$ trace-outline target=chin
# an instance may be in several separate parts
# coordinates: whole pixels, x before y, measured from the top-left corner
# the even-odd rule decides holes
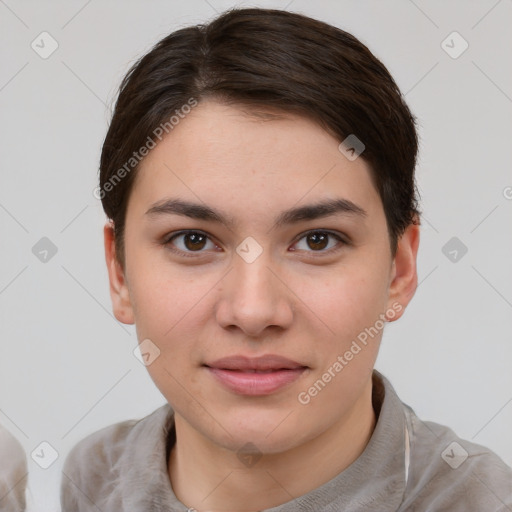
[[[284,435],[273,435],[267,437],[267,433],[239,432],[232,438],[223,438],[221,442],[217,441],[225,448],[237,453],[242,453],[244,450],[262,454],[278,454],[294,448],[298,443],[292,432]]]
[[[270,411],[263,410],[256,412],[240,411],[240,413],[223,418],[219,417],[219,421],[232,436],[222,435],[223,440],[222,444],[227,448],[236,451],[248,443],[252,443],[263,453],[278,453],[296,446],[300,439],[307,436],[307,432],[302,432],[298,429],[297,418],[292,418],[297,413],[290,413],[285,409]],[[303,424],[301,430],[305,429]]]

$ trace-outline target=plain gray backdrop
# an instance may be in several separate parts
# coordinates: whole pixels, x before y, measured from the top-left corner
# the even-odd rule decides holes
[[[227,0],[153,1],[40,1],[0,0],[0,146],[1,156],[0,211],[1,257],[0,274],[0,421],[24,446],[29,462],[29,504],[37,512],[57,511],[61,466],[71,446],[93,431],[121,420],[144,417],[165,402],[133,352],[137,344],[134,327],[120,324],[112,317],[101,230],[105,220],[99,201],[94,196],[100,152],[119,82],[132,63],[168,33],[183,26],[204,22],[234,4]],[[403,319],[387,327],[376,367],[388,377],[403,400],[422,418],[451,426],[460,437],[488,446],[512,466],[512,267],[512,186],[510,142],[512,138],[511,0],[451,1],[373,1],[285,0],[235,4],[288,9],[321,19],[356,35],[386,64],[418,119],[421,144],[417,170],[423,216],[419,260],[419,288]]]

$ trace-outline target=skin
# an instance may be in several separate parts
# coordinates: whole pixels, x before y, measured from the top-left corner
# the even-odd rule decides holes
[[[384,211],[367,163],[360,157],[350,162],[338,149],[339,142],[313,121],[292,115],[272,120],[255,119],[241,109],[212,101],[202,102],[154,148],[142,162],[128,204],[125,232],[125,265],[123,269],[116,258],[112,225],[107,223],[103,232],[114,314],[121,323],[135,324],[139,341],[149,338],[160,350],[160,355],[147,367],[151,377],[175,411],[177,442],[168,460],[169,476],[175,494],[186,506],[201,510],[260,510],[276,506],[308,492],[336,476],[361,454],[373,433],[376,418],[371,404],[371,377],[380,342],[382,330],[305,406],[297,400],[299,393],[306,391],[346,352],[359,334],[396,306],[393,321],[401,317],[417,286],[416,258],[419,240],[419,226],[411,224],[400,239],[396,255],[392,255]],[[268,396],[241,396],[223,387],[202,364],[233,354],[252,356],[279,354],[309,367],[298,380]],[[283,210],[334,198],[348,199],[366,211],[365,215],[342,213],[277,227],[274,220]],[[173,197],[208,205],[235,219],[234,226],[172,214],[150,215],[145,213],[157,202]],[[235,250],[250,235],[264,251],[250,264]],[[199,247],[182,235],[169,242],[170,234],[186,229],[197,230],[208,236]],[[255,463],[244,464],[236,452],[250,441],[261,457]],[[321,244],[305,235],[325,230],[341,235],[345,242],[330,237]]]

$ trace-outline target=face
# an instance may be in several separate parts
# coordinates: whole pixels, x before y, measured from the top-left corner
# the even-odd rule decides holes
[[[175,419],[216,444],[235,451],[250,441],[263,453],[277,453],[307,442],[348,419],[368,396],[367,392],[385,321],[398,319],[413,294],[416,283],[417,226],[410,226],[400,241],[396,255],[392,256],[384,211],[366,162],[361,158],[350,161],[338,150],[339,142],[310,120],[289,115],[279,120],[257,120],[238,109],[210,101],[198,104],[143,160],[128,203],[125,230],[125,266],[122,270],[115,258],[112,229],[105,226],[105,242],[114,311],[119,321],[136,324],[138,339],[150,348],[149,374],[177,414]]]

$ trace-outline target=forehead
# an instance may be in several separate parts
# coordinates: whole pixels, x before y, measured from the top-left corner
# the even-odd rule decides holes
[[[372,210],[381,208],[379,195],[374,187],[369,165],[361,158],[350,161],[339,150],[339,141],[313,121],[305,117],[273,111],[270,116],[254,116],[249,109],[208,101],[199,104],[174,127],[140,164],[132,193],[136,201],[146,204],[160,200],[167,195],[179,195],[221,206],[243,204],[255,213],[266,208],[276,209],[276,205],[290,205],[300,202],[302,197],[307,203],[318,199],[343,197],[357,203],[364,203],[364,208],[371,214]]]

